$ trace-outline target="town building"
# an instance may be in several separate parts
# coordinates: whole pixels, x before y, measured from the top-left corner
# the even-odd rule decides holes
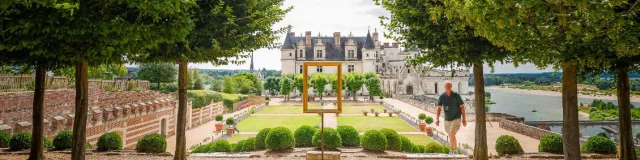
[[[470,94],[468,83],[470,73],[467,69],[461,70],[443,70],[431,69],[425,65],[409,66],[406,64],[407,60],[419,55],[419,49],[401,49],[396,41],[390,44],[380,42],[378,33],[374,28],[374,32],[367,31],[366,36],[355,36],[350,32],[347,37],[341,36],[341,32],[334,32],[332,37],[328,36],[322,36],[319,32],[317,36],[312,36],[311,31],[306,31],[304,35],[296,36],[294,32],[289,32],[286,36],[284,42],[281,47],[281,70],[283,75],[291,73],[300,74],[303,72],[303,66],[304,62],[315,62],[319,61],[330,62],[338,62],[342,63],[342,69],[343,73],[354,72],[366,73],[367,72],[373,72],[377,74],[381,77],[381,85],[383,89],[383,94],[387,96],[406,95],[435,95],[444,93],[444,82],[449,81],[453,83],[453,90],[465,95]],[[311,74],[320,72],[324,73],[333,74],[338,70],[334,67],[310,66],[308,73]],[[358,94],[367,95],[366,86]]]

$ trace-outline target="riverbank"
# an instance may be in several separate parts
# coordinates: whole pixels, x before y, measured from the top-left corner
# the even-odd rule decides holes
[[[517,89],[513,88],[509,88],[497,86],[488,86],[487,89],[514,92],[526,94],[530,94],[548,96],[554,96],[561,97],[563,93],[559,92],[549,91],[533,90]],[[610,100],[617,100],[617,98],[615,95],[609,96],[601,96],[585,95],[579,94],[578,97],[581,98],[593,99]],[[636,97],[632,96],[630,98],[631,102],[640,102],[640,97]]]

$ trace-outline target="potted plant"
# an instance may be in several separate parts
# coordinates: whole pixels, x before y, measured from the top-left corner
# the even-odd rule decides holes
[[[400,114],[401,112],[401,110],[394,110],[395,115],[396,114]]]
[[[367,116],[368,112],[366,110],[362,110],[364,116]]]
[[[217,132],[218,130],[218,132],[222,130],[223,124],[222,125],[223,115],[221,114],[219,114],[215,116],[215,119],[218,123],[215,124],[216,130]]]
[[[370,109],[371,113],[374,113],[375,109],[373,108]]]
[[[379,101],[380,105],[383,105],[384,103],[382,100],[385,98],[383,96],[379,96],[380,102]]]
[[[390,118],[391,117],[392,117],[393,112],[392,114],[392,112],[388,112]]]
[[[419,123],[419,127],[420,131],[425,131],[426,125],[424,122],[424,121],[426,117],[427,116],[423,113],[420,113],[418,116],[419,121],[420,119]]]
[[[230,126],[227,128],[227,133],[228,135],[232,135],[234,131],[234,128],[237,126],[230,127],[232,124],[233,126],[235,122],[234,118],[230,117],[227,120],[226,118],[226,122],[227,126]]]
[[[270,100],[270,97],[269,96],[265,96],[265,102],[266,100],[265,105],[268,105]]]
[[[378,118],[379,112],[376,111],[375,114],[376,118],[377,116]]]
[[[434,120],[433,119],[431,116],[429,116],[425,118],[425,123],[429,125],[430,126],[426,127],[426,132],[429,136],[433,135],[433,131],[430,125],[431,124],[432,124]]]
[[[386,113],[387,113],[387,109],[385,108],[383,108],[383,112]]]

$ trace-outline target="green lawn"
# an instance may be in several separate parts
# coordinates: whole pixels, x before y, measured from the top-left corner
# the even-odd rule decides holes
[[[286,105],[270,105],[256,113],[259,114],[300,114],[304,113],[301,111],[303,110],[302,106]]]
[[[257,136],[256,135],[250,134],[234,134],[233,136],[226,140],[230,143],[235,143],[241,140],[243,140],[253,137]]]
[[[342,111],[343,114],[362,114],[362,110],[366,110],[366,111],[370,112],[371,107],[380,113],[383,113],[383,107],[379,105],[358,105],[352,106],[348,105],[350,106],[343,106]]]
[[[364,132],[371,129],[378,130],[383,128],[387,128],[392,129],[398,132],[412,132],[417,130],[402,120],[396,117],[390,117],[386,116],[377,117],[373,116],[341,116],[337,118],[338,125],[349,125],[353,127],[360,132]]]
[[[293,132],[294,130],[303,125],[315,126],[320,124],[320,116],[257,116],[253,115],[243,120],[238,123],[238,129],[242,132],[257,132],[264,128],[271,128],[280,126],[288,128]]]
[[[425,145],[430,142],[435,141],[426,135],[420,134],[412,134],[410,135],[403,135],[405,136],[413,143],[417,145]]]

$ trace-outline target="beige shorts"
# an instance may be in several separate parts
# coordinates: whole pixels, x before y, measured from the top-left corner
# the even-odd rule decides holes
[[[451,121],[445,121],[444,124],[445,130],[447,133],[451,133],[453,132],[458,133],[456,132],[460,129],[461,123],[461,119],[459,118],[457,119],[455,119]]]

